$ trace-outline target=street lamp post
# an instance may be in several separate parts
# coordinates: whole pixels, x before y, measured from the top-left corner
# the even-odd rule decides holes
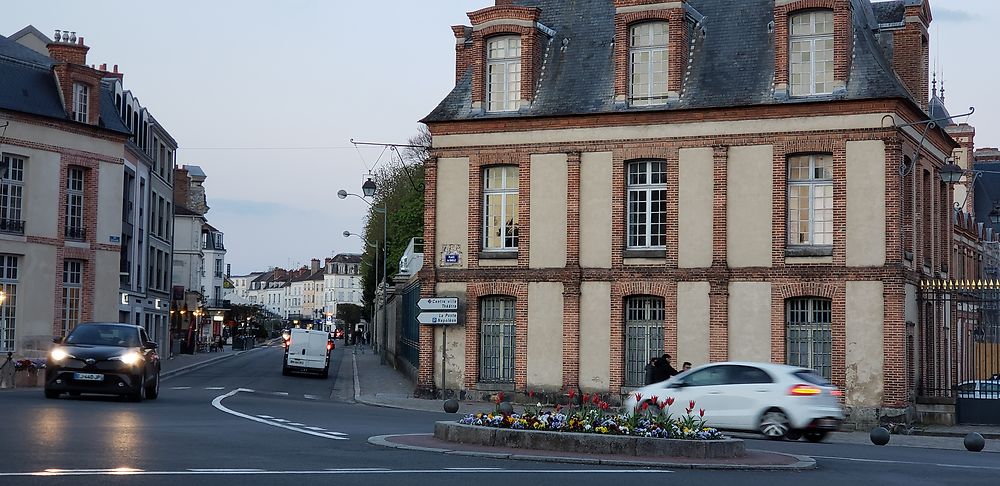
[[[362,190],[364,197],[349,193],[344,190],[338,191],[338,198],[343,199],[350,195],[357,197],[367,203],[375,212],[383,214],[383,238],[382,245],[384,253],[382,260],[381,274],[381,281],[376,288],[375,299],[377,304],[378,292],[379,288],[383,291],[382,320],[382,334],[381,339],[379,339],[377,326],[373,336],[376,341],[376,347],[381,349],[382,362],[384,365],[386,358],[385,354],[387,335],[387,311],[385,291],[385,287],[387,277],[386,262],[388,258],[387,221],[388,217],[387,210],[387,206],[384,200],[381,208],[376,207],[374,202],[366,200],[374,197],[377,189],[376,183],[369,177],[362,185]],[[376,247],[376,258],[378,251]],[[376,271],[378,266],[376,261]]]
[[[343,234],[345,238],[352,236],[358,236],[368,246],[375,250],[375,255],[374,270],[377,272],[379,260],[378,243],[373,244],[368,242],[362,235],[349,232],[351,231],[344,231]],[[372,318],[376,325],[376,331],[377,329],[377,309],[373,308],[373,311]],[[373,297],[376,299],[373,303],[373,307],[374,307],[377,302],[377,285],[376,286],[376,295]],[[376,343],[376,347],[380,344]],[[376,337],[377,340],[377,335],[373,333]]]

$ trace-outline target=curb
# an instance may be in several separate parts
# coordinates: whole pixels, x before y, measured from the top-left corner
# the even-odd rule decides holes
[[[244,350],[231,354],[216,357],[203,361],[165,372],[160,372],[160,379],[165,380],[203,368],[227,359],[239,356],[245,353],[251,352],[258,349],[262,349],[263,347],[258,348],[256,347],[249,350]]]
[[[368,443],[373,445],[404,450],[439,453],[460,456],[556,463],[564,463],[594,465],[643,467],[654,467],[678,469],[779,471],[798,471],[816,469],[816,460],[807,456],[769,452],[795,458],[798,462],[787,465],[714,464],[684,463],[678,463],[663,461],[635,461],[624,459],[602,459],[585,457],[533,455],[471,451],[413,446],[391,442],[388,438],[419,435],[424,436],[433,434],[393,434],[368,437]]]
[[[918,436],[929,437],[940,437],[963,438],[969,433],[976,432],[983,436],[984,439],[991,440],[1000,440],[1000,433],[988,433],[978,432],[974,430],[970,430],[965,432],[932,431],[913,431],[912,433],[904,434],[892,434],[894,435],[909,436],[914,437]]]

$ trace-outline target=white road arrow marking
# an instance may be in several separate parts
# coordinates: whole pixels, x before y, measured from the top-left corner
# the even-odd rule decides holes
[[[228,393],[216,397],[212,402],[213,407],[225,413],[256,422],[297,432],[318,437],[337,440],[347,440],[346,434],[329,432],[323,433],[276,422],[279,420],[285,421],[281,419],[268,420],[239,412],[226,407],[221,403],[225,399],[233,396],[240,392],[245,392],[250,390],[239,388]]]

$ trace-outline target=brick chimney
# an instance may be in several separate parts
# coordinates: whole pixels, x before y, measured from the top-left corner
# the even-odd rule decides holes
[[[905,25],[902,30],[893,31],[893,43],[892,66],[896,73],[919,104],[925,111],[928,107],[929,95],[928,85],[929,77],[929,26],[932,20],[931,14],[926,0],[920,3],[907,5],[905,9],[904,18]]]
[[[472,39],[472,27],[461,25],[454,25],[452,29],[456,39],[456,84],[459,82],[472,64],[474,55],[474,51]]]
[[[188,200],[190,183],[190,179],[188,175],[188,171],[184,168],[174,168],[173,173],[173,201],[175,206],[186,206]]]
[[[102,73],[95,69],[86,65],[86,59],[89,48],[85,45],[83,36],[78,38],[75,32],[55,30],[54,42],[47,44],[49,55],[55,62],[52,68],[58,83],[67,117],[79,122],[98,126],[100,118],[100,96]],[[86,93],[85,102],[79,103],[81,113],[77,113],[78,93]]]
[[[311,261],[311,273],[309,274],[314,274],[318,272],[320,269],[321,260],[314,258]]]

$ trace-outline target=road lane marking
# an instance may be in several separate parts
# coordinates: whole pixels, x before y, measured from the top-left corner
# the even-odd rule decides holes
[[[36,477],[59,476],[118,476],[123,475],[146,476],[205,476],[228,475],[393,475],[488,474],[522,474],[535,475],[544,474],[577,475],[600,474],[614,475],[629,474],[666,474],[674,471],[662,469],[513,469],[458,469],[420,470],[406,469],[400,470],[378,469],[288,470],[257,470],[251,469],[217,470],[209,469],[166,471],[149,471],[126,468],[120,468],[116,470],[52,470],[29,472],[0,472],[0,477]]]
[[[188,386],[176,386],[169,389],[174,390],[186,390],[192,388]]]
[[[271,392],[271,394],[279,396],[288,396],[289,394],[288,392],[284,392],[278,391],[280,392]]]
[[[319,400],[319,397],[314,395],[306,394],[304,396],[305,399],[314,400]]]
[[[289,422],[288,420],[279,418],[274,418],[273,421],[278,422],[286,423]]]
[[[458,471],[487,471],[500,470],[503,468],[487,467],[450,467],[445,469],[449,470]]]
[[[226,388],[224,387],[206,387],[203,389],[208,390],[223,390]]]
[[[267,415],[257,415],[257,417],[264,419],[273,419],[274,417]]]
[[[294,422],[288,424],[294,426],[298,426],[300,427],[305,425],[305,424]]]
[[[311,427],[306,427],[307,429],[317,431],[324,431],[327,430],[321,427],[315,427],[309,426]]]
[[[901,465],[912,465],[929,466],[950,468],[973,469],[1000,470],[1000,467],[990,466],[966,465],[933,463],[914,461],[888,460],[844,457],[828,456],[809,456],[815,459],[820,459],[844,461],[871,463],[900,464]]]
[[[279,419],[267,420],[233,410],[226,407],[222,404],[223,400],[233,396],[242,391],[246,393],[247,389],[239,388],[219,396],[213,399],[212,404],[215,408],[225,413],[256,422],[297,432],[318,437],[337,440],[348,440],[347,434],[327,432],[323,433],[280,423],[278,421],[287,421],[283,419]]]

